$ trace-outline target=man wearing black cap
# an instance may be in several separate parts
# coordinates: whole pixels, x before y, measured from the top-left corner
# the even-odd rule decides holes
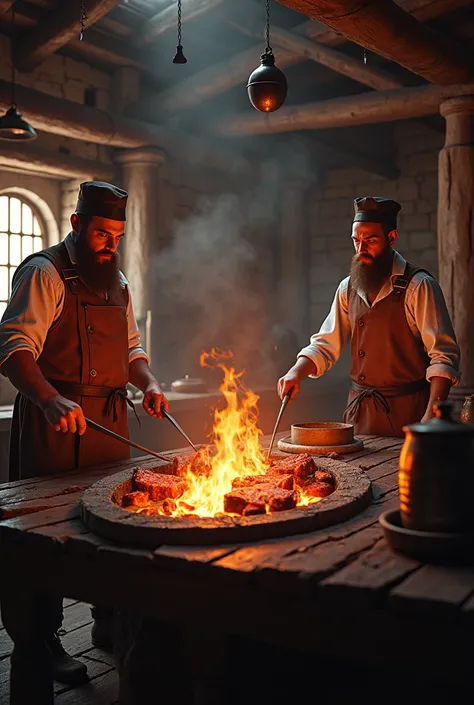
[[[149,367],[134,316],[126,279],[120,270],[117,248],[124,234],[127,193],[112,184],[92,181],[81,184],[76,210],[71,217],[72,230],[62,242],[26,258],[14,273],[11,297],[0,324],[0,369],[19,391],[14,406],[10,445],[10,479],[26,478],[126,459],[130,454],[128,446],[86,427],[85,416],[128,438],[126,385],[130,382],[144,392],[143,407],[151,416],[162,417],[161,408],[168,403]],[[73,684],[87,680],[86,666],[66,654],[57,635],[62,619],[62,598],[45,597],[36,605],[24,606],[2,601],[3,622],[15,644],[12,659],[12,688],[21,693],[35,680],[31,675],[53,666],[54,679]],[[92,636],[99,642],[109,614],[96,608],[92,615],[103,618],[94,624]],[[45,634],[44,644],[37,636]]]
[[[431,418],[434,401],[447,399],[451,386],[459,384],[459,363],[460,353],[442,292],[436,280],[427,272],[408,263],[393,247],[397,237],[397,216],[401,206],[393,200],[375,197],[363,197],[354,200],[355,213],[352,231],[352,239],[356,253],[352,260],[350,275],[339,284],[330,312],[319,332],[311,337],[311,343],[299,352],[296,363],[278,383],[278,392],[281,399],[290,391],[292,400],[300,389],[300,381],[307,376],[318,378],[330,369],[338,359],[347,342],[351,340],[352,366],[350,375],[352,383],[345,415],[346,422],[354,423],[355,433],[403,437],[403,425]]]

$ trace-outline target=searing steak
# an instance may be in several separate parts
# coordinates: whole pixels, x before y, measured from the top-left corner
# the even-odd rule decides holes
[[[144,492],[148,492],[151,500],[155,501],[170,498],[176,498],[183,494],[187,489],[187,485],[186,481],[173,475],[161,474],[142,468],[136,468],[133,473],[133,484],[136,489]]]
[[[232,482],[232,488],[235,489],[246,487],[251,487],[263,485],[270,485],[274,487],[291,490],[294,489],[294,476],[289,474],[288,475],[270,474],[264,474],[262,475],[254,475],[234,478]]]
[[[314,475],[314,479],[319,482],[326,483],[331,484],[329,485],[335,486],[335,478],[333,474],[329,472],[325,471],[317,470]]]
[[[251,487],[242,487],[234,490],[224,496],[224,511],[243,515],[254,514],[261,514],[266,513],[267,505],[269,511],[279,511],[294,508],[297,502],[297,493],[293,490],[288,490],[269,484],[262,484]]]
[[[310,480],[302,485],[301,488],[302,491],[305,495],[313,497],[325,497],[331,494],[335,490],[334,485],[327,482],[322,482],[315,480]]]
[[[149,493],[146,491],[133,491],[123,495],[122,500],[122,506],[125,507],[131,506],[138,507],[147,507],[149,500]]]
[[[274,461],[271,466],[269,472],[273,474],[293,474],[298,485],[302,484],[308,477],[314,473],[316,468],[312,457],[309,454],[305,453],[286,458],[279,459]]]
[[[184,478],[188,472],[198,476],[203,475],[207,476],[211,473],[211,468],[209,464],[209,458],[214,454],[208,446],[204,446],[195,453],[185,453],[174,455],[174,465],[173,474]]]

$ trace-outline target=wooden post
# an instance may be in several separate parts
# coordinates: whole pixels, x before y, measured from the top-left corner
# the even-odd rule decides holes
[[[158,230],[159,214],[160,169],[165,157],[161,150],[152,147],[120,152],[115,156],[122,169],[122,185],[128,192],[126,235],[124,240],[123,269],[128,280],[136,319],[141,324],[142,342],[145,343],[145,331],[147,312],[153,310],[154,302],[152,258]]]
[[[455,402],[462,403],[465,394],[474,392],[474,328],[472,322],[474,306],[474,105],[474,94],[448,100],[441,105],[441,113],[446,120],[446,141],[439,157],[438,243],[439,279],[445,295],[461,352],[461,384],[452,390],[451,395]]]

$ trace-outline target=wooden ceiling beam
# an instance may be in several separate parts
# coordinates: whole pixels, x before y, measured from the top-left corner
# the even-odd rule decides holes
[[[169,5],[149,19],[143,24],[142,28],[135,33],[133,39],[134,46],[141,46],[149,44],[153,42],[160,36],[172,28],[176,28],[177,24],[177,13],[176,2],[172,0]],[[184,23],[191,19],[207,12],[221,4],[224,0],[182,0],[182,17]]]
[[[25,170],[50,176],[70,179],[74,178],[95,179],[112,182],[116,174],[115,166],[61,152],[56,152],[40,148],[36,145],[14,143],[10,144],[4,142],[0,151],[0,167],[5,167],[17,170]]]
[[[79,35],[81,29],[79,8],[75,2],[60,0],[59,5],[51,11],[49,15],[36,26],[31,29],[20,41],[17,54],[17,67],[23,71],[30,71],[72,40]],[[85,5],[87,17],[86,25],[87,29],[97,22],[118,4],[119,0],[85,0]]]
[[[244,82],[253,69],[257,67],[262,45],[242,52],[197,73],[174,86],[140,103],[140,110],[151,119],[162,111],[173,112],[191,107],[211,98]],[[415,18],[433,19],[447,11],[447,7],[454,9],[470,4],[472,0],[398,0],[399,6],[414,14]],[[311,20],[294,27],[291,33],[305,35],[323,45],[336,46],[344,43],[348,40],[339,33],[319,22]],[[302,62],[303,56],[284,49],[277,52],[276,57],[277,64],[281,69]],[[263,30],[263,22],[258,25]]]
[[[47,94],[21,85],[16,85],[16,96],[19,109],[23,115],[37,130],[98,144],[128,149],[150,146],[159,146],[174,157],[196,163],[201,162],[229,172],[250,177],[252,173],[249,163],[242,155],[230,150],[227,144],[214,138],[202,139],[176,130],[131,119],[72,101]],[[0,111],[8,109],[11,104],[11,87],[8,81],[0,80]]]
[[[426,26],[391,0],[277,0],[282,4],[311,18],[320,21],[344,35],[347,39],[367,48],[419,75],[428,81],[446,85],[452,83],[470,81],[474,76],[474,72],[465,50],[450,39]]]
[[[311,60],[362,84],[378,90],[389,90],[395,88],[403,87],[403,83],[391,74],[373,65],[366,65],[362,62],[337,50],[323,45],[296,33],[272,24],[271,29],[271,42],[272,46],[294,54],[302,60]],[[263,29],[260,22],[256,23],[253,18],[249,20],[248,13],[242,14],[237,22],[230,20],[230,24],[236,29],[247,36],[263,40]],[[258,6],[252,2],[251,7],[257,10]]]
[[[437,114],[441,102],[449,98],[464,95],[474,95],[474,83],[448,86],[429,85],[398,89],[390,91],[373,92],[337,98],[301,105],[283,107],[277,112],[268,114],[246,113],[232,118],[228,118],[217,125],[217,134],[229,136],[240,136],[304,130],[313,130],[369,124],[419,118]]]

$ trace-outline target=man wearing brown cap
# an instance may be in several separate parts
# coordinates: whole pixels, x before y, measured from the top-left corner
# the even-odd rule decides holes
[[[125,228],[127,193],[112,184],[93,181],[81,184],[76,210],[71,217],[72,230],[62,242],[26,258],[14,273],[11,297],[0,324],[0,368],[18,390],[13,413],[10,446],[10,479],[27,478],[125,459],[131,455],[128,446],[86,427],[85,416],[128,438],[126,385],[130,382],[144,392],[143,407],[151,416],[162,417],[161,408],[168,403],[150,369],[134,316],[126,279],[120,270],[117,249]],[[35,606],[2,600],[3,623],[14,642],[11,687],[28,699],[27,689],[34,681],[34,674],[53,667],[54,679],[73,684],[87,680],[85,664],[71,658],[63,649],[57,633],[62,621],[62,598],[43,597]],[[102,641],[111,613],[93,607],[93,616],[97,618],[93,628],[93,641]],[[36,702],[43,702],[38,692]]]
[[[347,342],[351,340],[352,366],[350,374],[352,383],[345,415],[345,420],[354,424],[356,433],[403,437],[403,425],[431,418],[434,401],[447,399],[451,386],[459,384],[459,363],[460,353],[442,292],[436,280],[427,272],[408,263],[393,247],[397,237],[397,216],[401,206],[393,200],[375,197],[355,198],[355,213],[352,231],[352,239],[356,253],[352,260],[350,275],[339,284],[330,312],[318,332],[311,337],[310,344],[299,352],[296,363],[278,383],[278,392],[281,399],[289,392],[292,400],[299,391],[301,380],[308,376],[318,379],[335,364]]]

